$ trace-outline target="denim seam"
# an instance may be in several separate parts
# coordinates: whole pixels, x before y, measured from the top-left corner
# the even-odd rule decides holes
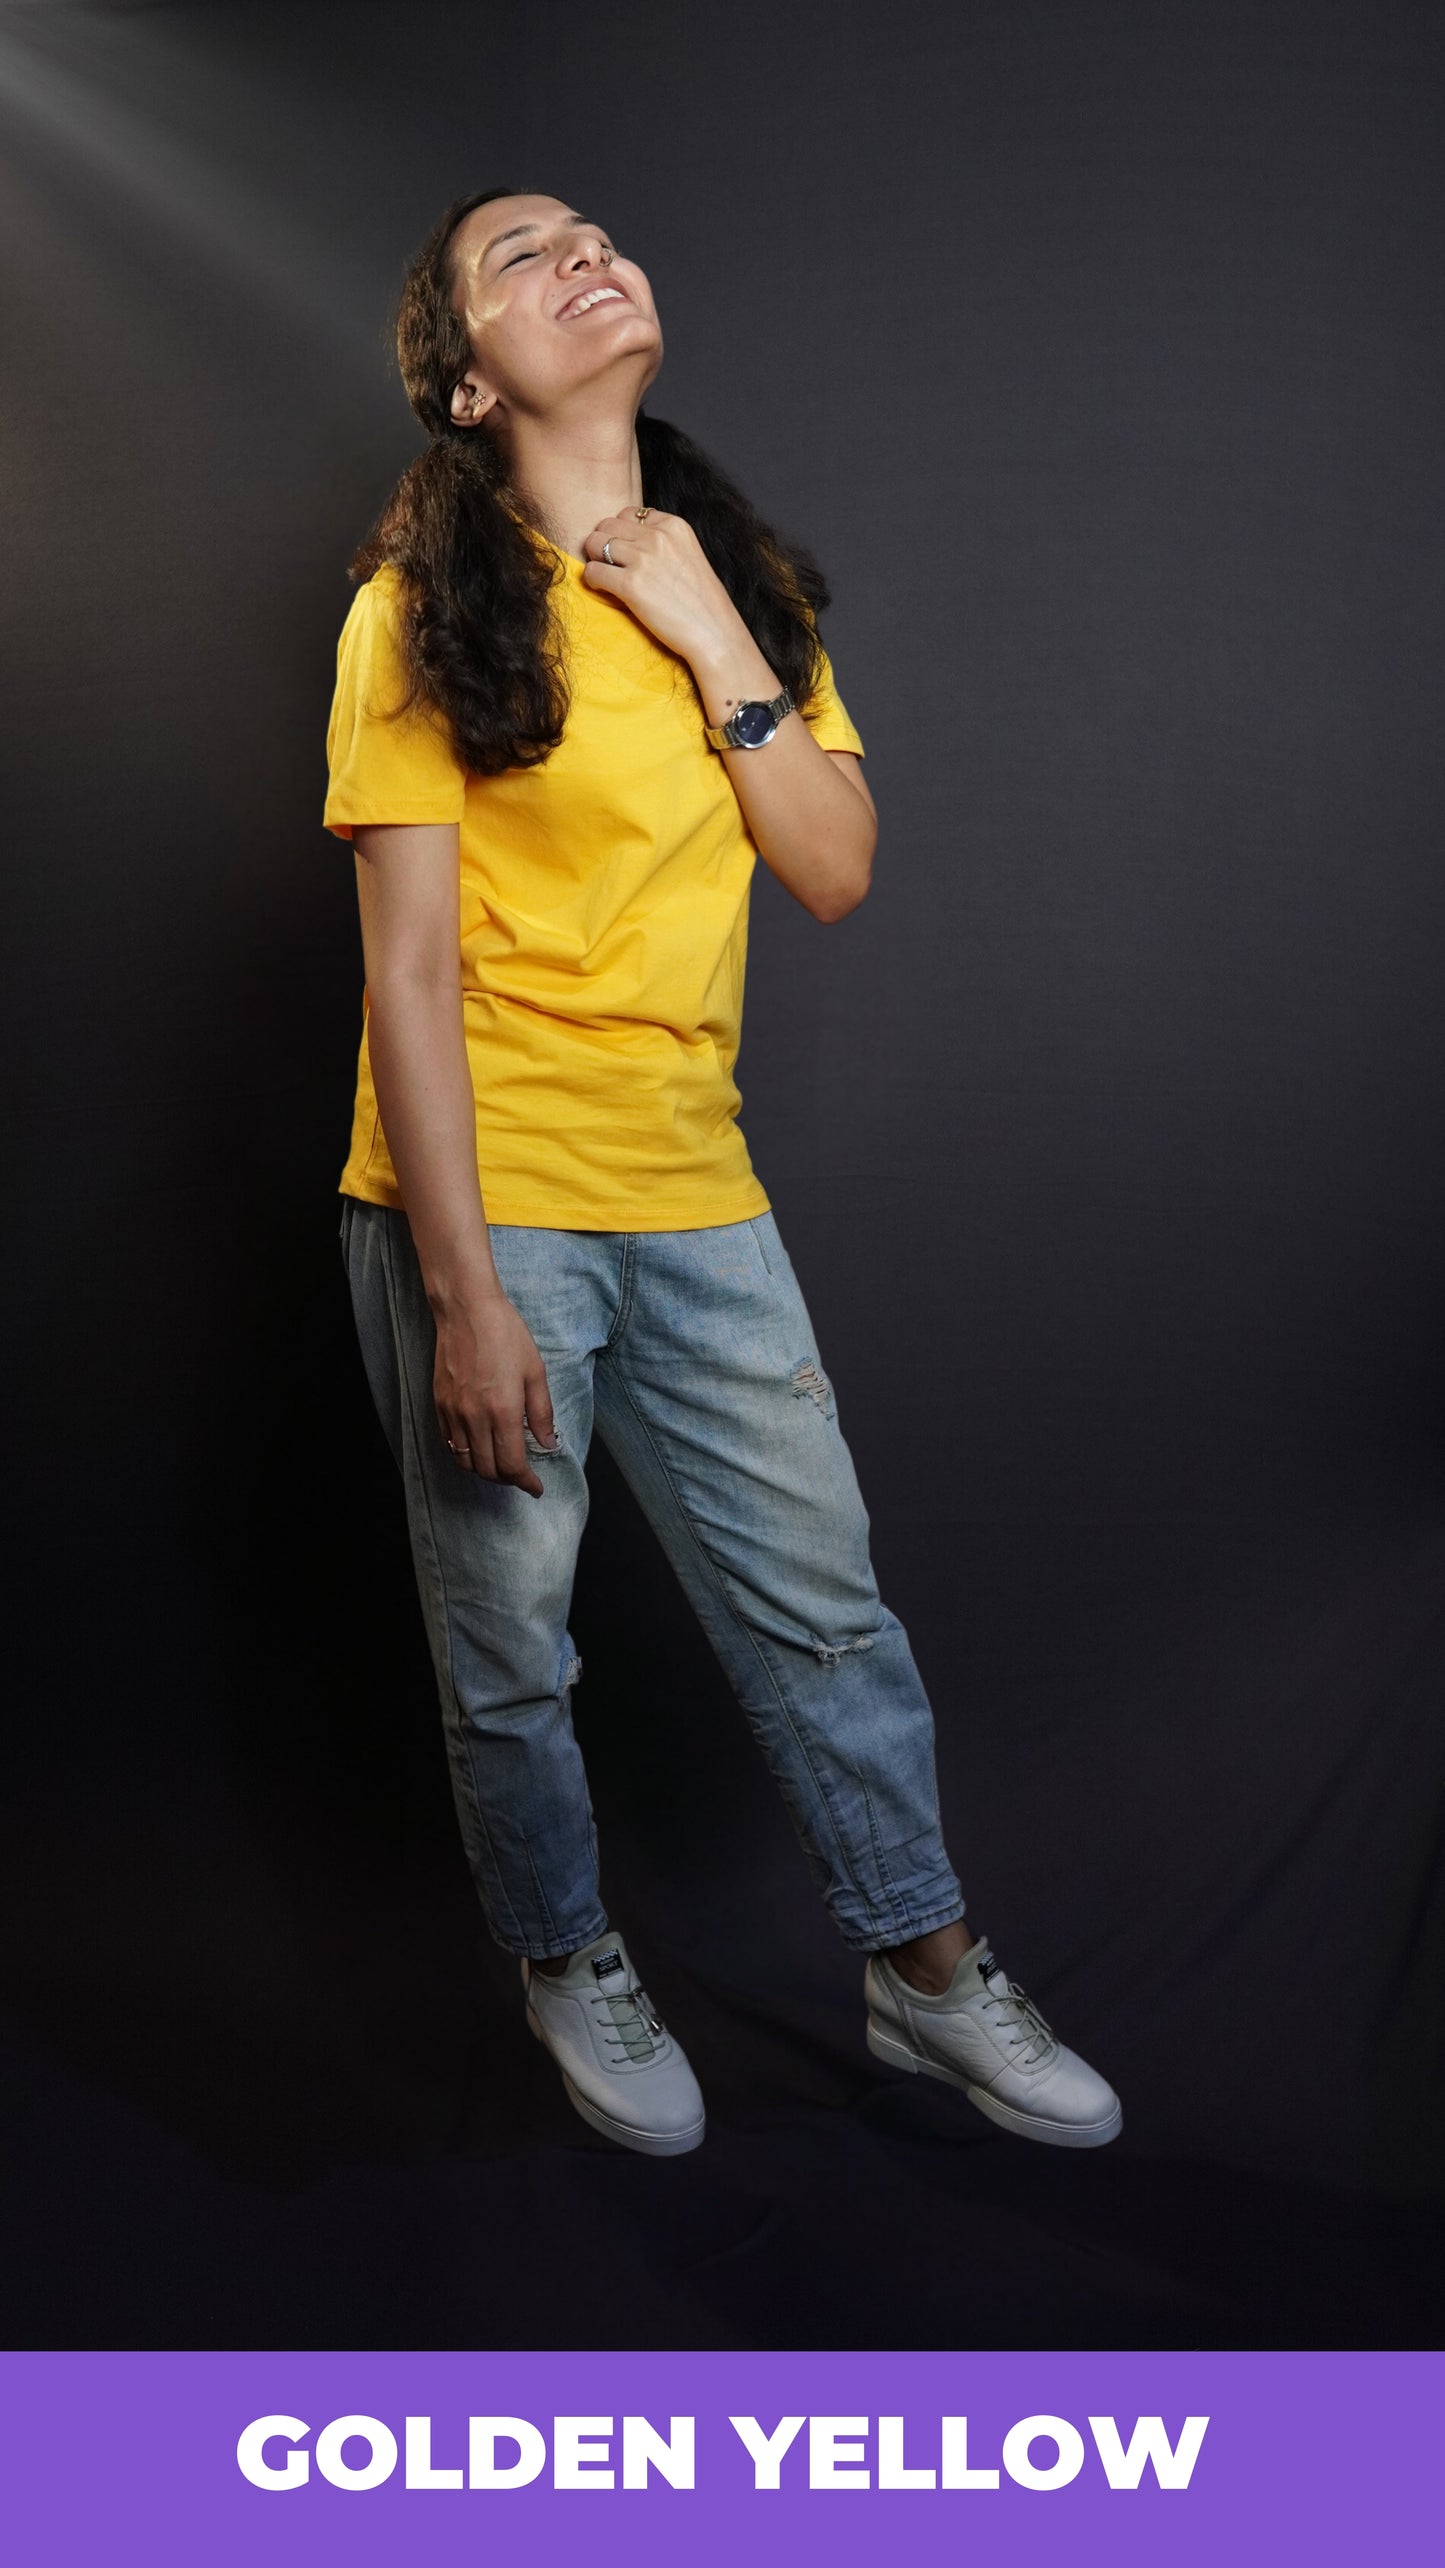
[[[601,1352],[607,1351],[621,1338],[630,1319],[634,1297],[634,1284],[637,1260],[636,1239],[634,1234],[626,1233],[623,1237],[620,1268],[618,1309]]]
[[[555,1943],[558,1939],[558,1931],[535,1860],[531,1843],[524,1833],[523,1846],[527,1867],[540,1913],[546,1919],[546,1932],[550,1941]]]
[[[888,1900],[901,1915],[905,1912],[905,1906],[886,1861],[878,1832],[875,1808],[865,1777],[854,1768],[855,1780],[862,1795],[879,1879]]]
[[[877,1827],[875,1807],[865,1777],[855,1766],[848,1769],[862,1799],[880,1888],[884,1899],[893,1913],[891,1923],[896,1924],[907,1919],[907,1902],[897,1887],[885,1858]],[[912,1928],[910,1934],[926,1930]],[[758,1646],[762,1655],[762,1645],[759,1641]],[[774,1679],[775,1691],[779,1690]]]
[[[805,1740],[799,1734],[790,1705],[764,1650],[760,1638],[740,1612],[719,1569],[697,1531],[643,1413],[639,1409],[624,1376],[618,1370],[616,1379],[676,1506],[685,1532],[717,1589],[727,1611],[755,1654],[812,1783],[833,1834],[839,1867],[846,1876],[852,1871],[827,1790],[814,1766]]]
[[[485,1845],[492,1873],[504,1899],[515,1932],[524,1933],[495,1853],[477,1785],[470,1744],[466,1738],[453,1658],[451,1605],[432,1515],[431,1496],[421,1458],[421,1447],[404,1350],[404,1337],[398,1325],[397,1288],[393,1264],[391,1231],[384,1225],[381,1242],[383,1275],[387,1291],[406,1415],[411,1429],[431,1560],[441,1598],[446,1646],[446,1666],[454,1734],[461,1749],[469,1794],[481,1842]],[[549,1933],[556,1931],[546,1899],[542,1899]]]

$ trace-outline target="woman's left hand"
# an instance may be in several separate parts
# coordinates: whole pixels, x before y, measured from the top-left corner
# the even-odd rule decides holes
[[[586,583],[616,596],[664,645],[686,659],[695,670],[711,666],[752,639],[727,590],[710,563],[692,527],[683,518],[651,508],[629,508],[601,519],[584,540]],[[611,564],[602,556],[610,543]]]

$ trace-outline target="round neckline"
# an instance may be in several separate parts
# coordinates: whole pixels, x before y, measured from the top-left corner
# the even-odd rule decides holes
[[[574,555],[545,536],[542,541],[547,544],[549,550],[560,560],[569,576],[579,581],[587,566],[584,558]]]

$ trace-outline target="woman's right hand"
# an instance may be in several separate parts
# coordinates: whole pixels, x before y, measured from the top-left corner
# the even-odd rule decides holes
[[[438,1315],[434,1389],[437,1417],[459,1467],[541,1497],[545,1489],[527,1456],[523,1420],[541,1445],[555,1447],[555,1426],[544,1363],[524,1319],[502,1292],[472,1298]]]
[[[501,1289],[493,1260],[480,1181],[475,1097],[465,1030],[460,949],[459,827],[455,823],[359,824],[354,833],[367,996],[366,1040],[377,1101],[437,1335],[433,1390],[437,1419],[459,1468],[541,1497],[544,1485],[528,1461],[523,1421],[540,1447],[555,1445],[553,1414],[543,1361],[523,1318]]]

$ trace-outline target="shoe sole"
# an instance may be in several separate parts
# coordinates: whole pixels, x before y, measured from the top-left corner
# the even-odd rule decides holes
[[[664,2156],[688,2153],[702,2144],[706,2129],[706,2117],[678,2133],[651,2133],[621,2123],[609,2116],[579,2090],[565,2070],[561,2070],[562,2081],[569,2100],[581,2118],[602,2135],[622,2146],[642,2154]],[[550,2051],[545,2035],[531,2008],[527,2010],[527,2025],[543,2048]]]
[[[1081,2125],[1055,2122],[1018,2112],[963,2076],[923,2057],[877,2025],[870,2015],[866,2035],[869,2051],[886,2064],[913,2074],[923,2074],[960,2089],[982,2114],[1016,2136],[1062,2147],[1087,2148],[1102,2146],[1117,2136],[1122,2127],[1122,2107],[1117,2101],[1111,2114],[1101,2122]]]

